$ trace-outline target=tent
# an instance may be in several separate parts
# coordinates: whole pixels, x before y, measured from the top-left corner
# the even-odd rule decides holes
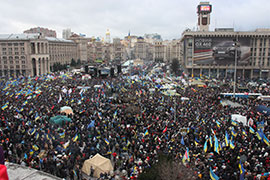
[[[67,114],[68,116],[68,114],[72,114],[73,115],[74,114],[72,108],[68,106],[64,106],[60,108],[60,112],[63,112]]]
[[[66,122],[71,122],[72,120],[66,116],[60,115],[56,116],[50,118],[50,122],[56,124],[61,125],[63,121]]]
[[[84,163],[82,168],[82,172],[88,175],[89,176],[91,172],[91,167],[93,168],[94,172],[93,176],[97,178],[101,177],[100,176],[100,173],[108,173],[113,170],[113,168],[112,164],[110,160],[104,157],[97,153],[95,156],[90,159],[84,161]]]
[[[240,123],[240,122],[244,124],[242,125],[248,125],[247,122],[247,117],[245,116],[243,116],[239,114],[232,114],[232,120],[236,121]]]

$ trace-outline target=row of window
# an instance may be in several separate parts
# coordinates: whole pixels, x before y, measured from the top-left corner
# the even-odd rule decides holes
[[[1,43],[1,46],[20,46],[18,45],[23,46],[24,46],[24,43]]]
[[[8,61],[4,60],[5,61],[0,61],[0,63],[3,62],[3,64],[8,64]],[[11,60],[10,59],[9,64],[13,64],[15,62]],[[22,64],[26,64],[26,61],[22,60],[21,63]],[[20,64],[20,61],[15,61],[16,64]]]
[[[3,65],[5,66],[0,65],[0,69],[4,68],[5,69],[9,69],[7,68],[14,69],[15,66],[16,69],[20,69],[20,67],[23,69],[27,68],[26,67],[26,65],[21,65],[23,66],[17,65],[16,66],[10,65],[11,66]]]

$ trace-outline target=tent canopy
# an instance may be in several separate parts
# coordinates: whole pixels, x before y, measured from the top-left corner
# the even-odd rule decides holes
[[[68,106],[64,106],[60,108],[60,112],[63,112],[67,114],[67,115],[70,114],[74,114],[72,108]]]
[[[89,176],[91,172],[91,166],[94,171],[94,172],[93,176],[97,178],[101,177],[100,176],[100,173],[108,173],[113,170],[113,168],[112,164],[110,160],[104,157],[97,153],[95,156],[90,159],[86,160],[85,161],[82,168],[82,172],[83,172]]]
[[[66,116],[60,115],[50,118],[50,122],[56,124],[61,125],[63,121],[66,122],[71,122],[72,120]]]

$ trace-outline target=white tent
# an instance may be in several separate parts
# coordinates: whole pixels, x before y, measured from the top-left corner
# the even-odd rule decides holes
[[[84,161],[84,163],[82,168],[82,172],[88,175],[89,176],[91,172],[91,166],[94,171],[93,177],[99,178],[100,177],[100,173],[108,173],[113,170],[113,168],[112,164],[110,160],[104,157],[97,153],[95,156],[90,159]]]
[[[247,122],[247,117],[245,116],[243,116],[239,114],[232,114],[232,120],[236,121],[240,123],[241,121],[243,124],[244,125],[248,125]]]

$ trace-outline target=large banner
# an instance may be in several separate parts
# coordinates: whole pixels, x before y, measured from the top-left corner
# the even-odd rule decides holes
[[[250,38],[239,38],[238,42],[239,46],[236,52],[235,47],[235,43],[232,38],[222,37],[199,37],[194,39],[194,59],[193,63],[196,64],[219,64],[221,65],[234,64],[235,60],[235,54],[237,51],[237,64],[240,65],[244,65],[249,63],[250,51]]]

